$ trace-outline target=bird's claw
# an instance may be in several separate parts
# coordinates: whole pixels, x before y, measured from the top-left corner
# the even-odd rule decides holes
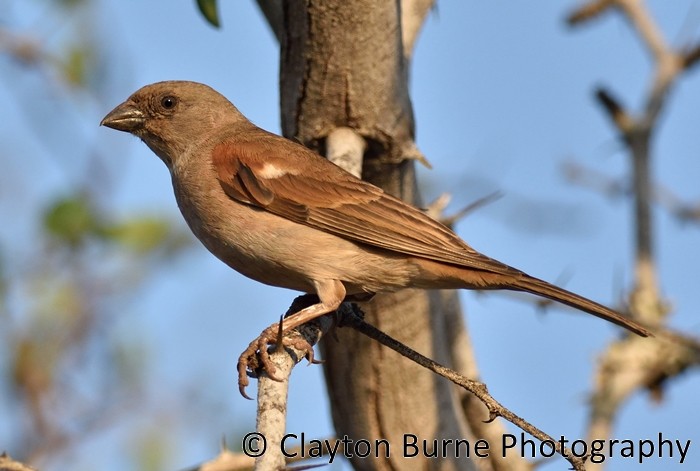
[[[280,324],[274,324],[267,328],[255,339],[249,345],[239,358],[237,367],[239,391],[243,397],[250,399],[245,390],[250,383],[248,377],[258,378],[260,373],[264,371],[271,380],[278,381],[284,380],[275,375],[277,369],[270,358],[268,346],[273,345],[277,348],[291,347],[303,353],[309,364],[318,364],[322,362],[315,359],[313,348],[302,335],[284,336]]]

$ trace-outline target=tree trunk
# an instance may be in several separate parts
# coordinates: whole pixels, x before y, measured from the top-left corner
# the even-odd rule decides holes
[[[362,172],[363,178],[414,204],[421,203],[416,190],[414,160],[407,160],[414,145],[413,111],[408,93],[408,54],[403,50],[401,23],[401,4],[397,2],[366,0],[283,1],[283,24],[281,34],[281,93],[283,134],[325,154],[327,136],[338,127],[352,127],[366,142]],[[435,438],[470,438],[460,403],[451,385],[375,342],[349,329],[338,329],[338,342],[330,335],[322,344],[325,373],[337,436],[356,440],[387,439],[391,446],[391,458],[353,458],[352,463],[357,470],[430,469],[476,469],[469,460],[438,460],[422,457],[402,458],[404,434],[413,434],[432,443]],[[431,296],[425,291],[407,290],[395,294],[378,296],[362,306],[368,322],[427,356],[450,365],[452,339],[465,336],[449,334],[448,322],[441,309],[445,296]],[[457,303],[455,294],[446,294],[451,303]]]

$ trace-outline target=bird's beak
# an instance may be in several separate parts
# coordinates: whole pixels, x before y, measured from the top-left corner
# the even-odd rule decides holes
[[[103,118],[100,124],[116,130],[132,133],[140,129],[143,125],[145,121],[144,113],[132,103],[128,101],[119,105],[115,108]]]

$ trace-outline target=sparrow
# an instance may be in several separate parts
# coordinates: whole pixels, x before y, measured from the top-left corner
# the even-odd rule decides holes
[[[474,250],[450,229],[409,204],[356,177],[302,145],[259,128],[247,119],[228,99],[207,85],[186,81],[165,81],[142,87],[105,116],[100,125],[136,135],[165,163],[170,173],[176,201],[191,231],[213,255],[241,274],[265,284],[317,295],[318,302],[302,309],[284,320],[285,332],[319,316],[335,311],[344,300],[364,299],[374,294],[410,288],[429,289],[500,289],[527,292],[567,305],[619,325],[641,336],[650,336],[650,331],[608,307],[534,277]]]

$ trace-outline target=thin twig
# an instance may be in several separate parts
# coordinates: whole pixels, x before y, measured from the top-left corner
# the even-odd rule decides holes
[[[643,42],[656,61],[663,61],[671,52],[656,24],[649,12],[645,7],[642,0],[614,0],[614,2],[628,20],[636,31]]]
[[[582,4],[568,15],[566,20],[569,25],[574,26],[579,25],[596,18],[613,5],[613,0],[596,0]]]
[[[629,183],[620,178],[611,177],[606,174],[573,161],[566,161],[563,165],[563,171],[566,177],[570,182],[595,191],[605,196],[614,198],[631,196],[632,192]],[[700,223],[700,202],[692,202],[684,201],[670,189],[660,184],[655,184],[653,190],[653,200],[681,223]]]
[[[469,379],[415,351],[366,322],[353,311],[350,316],[342,316],[340,326],[348,326],[377,341],[400,354],[470,392],[480,399],[490,412],[487,422],[491,422],[500,416],[541,441],[553,444],[555,450],[569,462],[576,471],[585,471],[585,460],[573,455],[570,449],[564,447],[550,436],[503,406],[491,396],[485,384],[481,382]]]

